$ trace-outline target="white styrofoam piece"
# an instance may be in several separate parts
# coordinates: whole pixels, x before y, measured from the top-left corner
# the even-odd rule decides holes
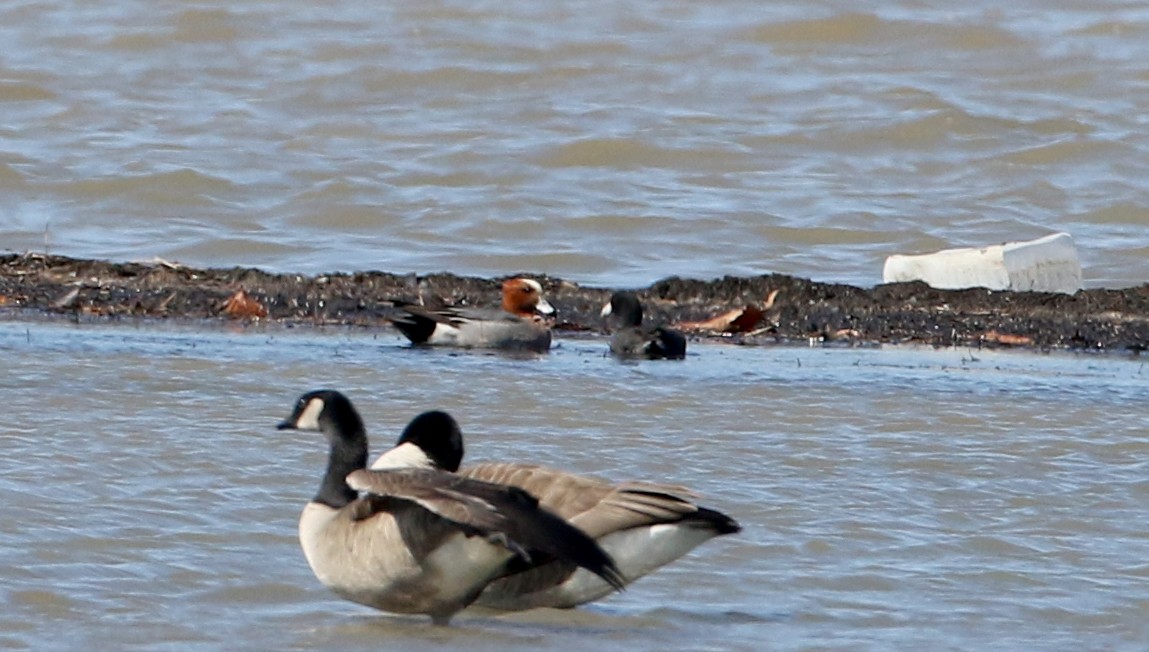
[[[920,280],[938,289],[954,289],[981,287],[998,290],[1059,292],[1071,294],[1082,288],[1082,272],[1073,239],[1068,233],[1060,232],[1031,241],[1007,243],[979,248],[950,249],[922,255],[892,255],[886,259],[883,271],[883,281],[887,283]]]

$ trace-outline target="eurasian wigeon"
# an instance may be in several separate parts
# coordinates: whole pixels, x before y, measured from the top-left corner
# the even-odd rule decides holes
[[[403,435],[399,446],[378,459],[371,468],[388,468],[395,458],[411,460],[473,480],[517,487],[538,499],[539,506],[567,520],[593,539],[614,560],[626,584],[678,559],[711,538],[739,532],[742,526],[724,513],[695,504],[693,492],[681,486],[658,483],[632,482],[618,484],[536,465],[519,463],[482,463],[459,468],[463,457],[462,438],[456,421],[444,412],[436,412],[437,422],[423,429],[419,438]],[[525,563],[518,571],[490,583],[474,604],[486,608],[508,611],[546,607],[571,608],[603,597],[616,588],[611,582],[566,560],[550,560],[537,567]]]
[[[686,338],[681,332],[665,327],[644,328],[642,324],[643,318],[642,306],[635,294],[630,292],[615,292],[608,303],[604,305],[601,314],[614,329],[609,346],[612,354],[622,357],[644,357],[650,359],[684,359],[686,354]]]
[[[464,477],[431,465],[427,453],[462,459],[462,438],[455,421],[441,411],[421,414],[408,425],[395,448],[384,455],[371,470],[367,469],[368,442],[363,421],[348,398],[335,390],[319,390],[302,395],[278,429],[320,430],[330,444],[327,468],[317,494],[304,508],[299,523],[299,539],[308,562],[319,581],[343,598],[388,612],[429,615],[435,624],[446,624],[453,615],[472,603],[492,580],[534,565],[531,558],[556,560],[586,569],[620,590],[624,582],[615,563],[592,537],[546,508],[522,488]]]
[[[390,320],[412,343],[418,344],[547,352],[551,343],[551,331],[543,317],[555,313],[554,309],[542,296],[542,287],[536,280],[515,277],[504,282],[502,286],[502,310],[455,307],[433,308],[410,304],[400,305],[401,314]]]

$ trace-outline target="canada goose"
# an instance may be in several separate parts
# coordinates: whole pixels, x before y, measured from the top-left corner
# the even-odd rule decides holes
[[[644,357],[650,359],[684,359],[686,354],[686,338],[680,331],[661,326],[650,328],[643,326],[643,309],[635,293],[619,291],[612,294],[610,301],[603,306],[601,313],[602,318],[609,318],[613,329],[610,345],[611,354],[621,357]]]
[[[278,428],[322,431],[330,444],[329,462],[318,493],[302,512],[299,525],[300,544],[315,575],[323,584],[343,598],[388,612],[430,615],[435,624],[446,624],[454,614],[473,602],[488,583],[506,573],[530,566],[537,550],[539,562],[550,558],[568,561],[602,576],[606,582],[621,589],[623,581],[613,561],[590,537],[537,504],[537,500],[522,489],[462,477],[435,468],[428,462],[430,453],[450,461],[453,449],[462,450],[461,434],[451,418],[443,412],[426,412],[409,423],[396,447],[382,457],[382,470],[366,470],[368,447],[364,422],[348,398],[335,390],[317,390],[300,396],[292,413]]]
[[[632,482],[615,485],[595,478],[581,476],[537,465],[514,463],[482,463],[460,469],[463,448],[443,444],[454,439],[459,426],[447,414],[435,429],[425,429],[418,441],[408,440],[408,444],[422,447],[418,453],[403,450],[403,455],[474,480],[519,487],[538,498],[541,505],[563,517],[591,537],[614,558],[627,584],[677,559],[712,537],[740,532],[741,526],[726,514],[692,503],[693,493],[684,487],[664,484]],[[614,587],[560,558],[544,564],[532,565],[516,564],[521,571],[492,581],[474,604],[500,610],[522,610],[540,607],[571,608],[606,596]],[[386,467],[391,452],[376,461],[372,468]],[[392,450],[398,454],[403,445]]]
[[[504,282],[502,286],[502,302],[500,310],[453,307],[432,308],[399,302],[400,314],[390,319],[399,331],[415,344],[547,352],[551,343],[551,330],[540,317],[553,314],[555,309],[542,297],[542,287],[535,279],[515,278]]]

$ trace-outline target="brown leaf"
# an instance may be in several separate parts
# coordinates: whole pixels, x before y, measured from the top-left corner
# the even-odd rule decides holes
[[[683,322],[677,325],[683,330],[696,331],[709,331],[731,333],[745,333],[753,331],[765,316],[765,313],[773,307],[779,290],[775,289],[768,296],[762,308],[752,305],[747,305],[743,308],[731,310],[718,316],[708,320],[693,322]]]
[[[725,332],[736,333],[743,333],[751,331],[755,329],[757,324],[761,322],[765,315],[763,310],[751,305],[747,305],[725,328]]]
[[[990,330],[983,335],[983,340],[1000,344],[1014,346],[1028,346],[1033,344],[1032,338],[1027,336],[1005,333],[1001,333],[995,330]]]
[[[241,288],[226,301],[223,307],[223,312],[232,318],[243,319],[258,319],[266,317],[268,313],[266,308],[257,300],[248,296],[245,291]]]
[[[763,312],[768,311],[774,307],[775,301],[780,292],[780,289],[773,289],[769,294],[762,308]]]
[[[743,308],[731,310],[708,320],[692,322],[682,322],[677,325],[681,330],[696,331],[735,332],[742,332],[752,329],[762,317],[762,311],[752,306],[747,306]]]

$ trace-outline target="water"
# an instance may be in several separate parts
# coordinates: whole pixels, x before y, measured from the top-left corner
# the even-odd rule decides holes
[[[1145,649],[1149,618],[1148,443],[1144,435],[1147,371],[1137,358],[959,350],[696,346],[685,362],[621,364],[603,356],[604,340],[564,340],[548,357],[520,358],[409,349],[390,331],[268,329],[229,331],[209,326],[101,325],[8,321],[0,323],[1,389],[6,410],[0,433],[0,647],[12,649],[400,649],[646,650],[973,649]],[[294,537],[297,513],[317,488],[326,455],[318,434],[274,430],[300,392],[323,386],[342,388],[360,406],[378,451],[420,410],[446,408],[463,423],[470,460],[521,459],[611,478],[669,480],[690,485],[745,526],[741,534],[709,542],[690,556],[605,601],[575,611],[463,617],[444,631],[417,619],[389,617],[335,598],[311,576]]]
[[[604,649],[1145,649],[1149,611],[1144,368],[1138,358],[952,350],[697,347],[685,363],[621,365],[602,357],[603,341],[569,340],[543,359],[410,351],[391,332],[252,329],[0,321],[0,387],[7,413],[0,430],[0,649]],[[1077,238],[1088,286],[1122,287],[1147,281],[1149,10],[1134,2],[909,2],[568,2],[278,3],[17,1],[0,6],[0,249],[301,272],[369,269],[497,275],[529,270],[607,286],[639,286],[672,274],[700,277],[775,272],[867,285],[878,282],[885,255],[1070,232]],[[618,595],[579,611],[464,618],[447,630],[377,614],[334,598],[311,577],[294,538],[297,511],[316,489],[324,452],[314,436],[273,431],[299,393],[320,386],[340,387],[358,401],[380,449],[421,409],[448,408],[462,420],[471,459],[524,459],[614,478],[666,479],[691,485],[746,526]]]
[[[876,284],[885,255],[1030,238],[1065,229],[1077,237],[1088,286],[1122,287],[1149,279],[1145,227],[1149,219],[1149,144],[1143,107],[1149,106],[1149,9],[1139,2],[947,2],[903,0],[885,3],[825,2],[525,2],[313,3],[187,1],[98,3],[49,1],[0,6],[0,107],[0,248],[126,260],[166,259],[211,266],[253,265],[287,273],[369,269],[498,275],[522,271],[551,273],[585,283],[635,287],[672,274],[700,277],[777,272],[864,285]]]

